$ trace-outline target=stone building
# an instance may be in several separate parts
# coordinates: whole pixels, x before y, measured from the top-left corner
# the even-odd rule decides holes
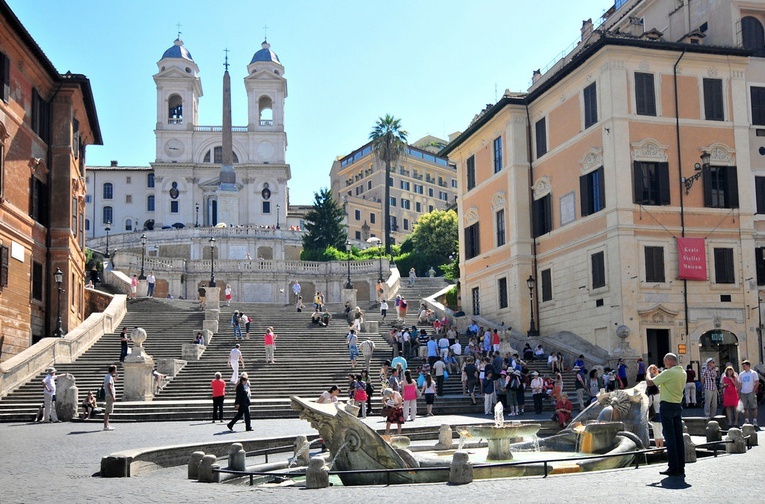
[[[433,147],[445,145],[445,141],[428,136],[407,147],[404,155],[399,158],[397,166],[391,166],[390,191],[391,244],[401,243],[412,231],[419,216],[434,210],[444,210],[456,199],[457,175],[456,168],[436,153],[441,149]],[[378,161],[374,155],[371,141],[353,152],[334,161],[330,173],[332,196],[345,207],[350,239],[364,242],[371,237],[382,237],[384,233],[383,210],[385,163]]]
[[[63,334],[77,325],[84,319],[85,238],[84,221],[85,202],[86,146],[103,144],[89,80],[81,74],[60,74],[5,2],[0,0],[0,23],[3,27],[0,45],[0,211],[0,360],[5,360],[27,348],[41,337],[53,335],[57,328],[59,295]],[[58,269],[62,274],[61,292],[53,277]]]
[[[635,0],[616,2],[596,29],[589,20],[583,23],[581,40],[574,50],[544,73],[536,71],[528,93],[507,93],[495,105],[488,107],[442,152],[458,165],[459,185],[461,296],[466,312],[544,336],[562,335],[567,330],[612,354],[622,349],[622,336],[635,352],[658,364],[666,351],[678,352],[684,365],[713,357],[719,362],[762,359],[759,305],[760,290],[765,283],[765,220],[765,117],[764,110],[765,2],[690,2]]]

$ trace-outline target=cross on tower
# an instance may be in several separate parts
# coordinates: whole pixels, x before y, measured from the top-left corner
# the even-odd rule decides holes
[[[264,39],[267,40],[267,32],[268,26],[266,25],[265,24],[263,28],[264,30]]]
[[[229,50],[226,48],[225,50],[224,48],[225,55],[225,59],[224,66],[226,71],[228,71],[229,64],[228,61],[228,54]]]
[[[180,30],[182,25],[180,23],[176,23],[178,24],[176,25],[178,30],[178,38],[180,39],[181,34],[182,32]]]

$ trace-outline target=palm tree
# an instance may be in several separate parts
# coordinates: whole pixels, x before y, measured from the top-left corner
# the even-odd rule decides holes
[[[389,181],[391,170],[391,165],[396,162],[401,155],[405,154],[408,133],[402,129],[400,120],[388,114],[383,117],[379,118],[369,136],[375,156],[379,160],[385,162],[384,195],[383,203],[384,215],[385,254],[390,255],[390,190]]]

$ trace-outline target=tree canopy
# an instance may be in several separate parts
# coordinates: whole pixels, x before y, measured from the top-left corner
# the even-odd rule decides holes
[[[397,161],[399,157],[406,152],[407,138],[408,133],[402,128],[400,119],[395,118],[387,113],[384,118],[379,118],[369,136],[372,141],[372,147],[375,157],[385,163],[384,196],[383,200],[384,214],[384,239],[385,253],[390,255],[390,188],[388,182],[391,170],[391,165]]]
[[[412,241],[416,252],[425,256],[433,264],[441,264],[449,262],[449,255],[456,256],[458,251],[458,223],[457,214],[452,210],[442,211],[437,210],[423,215],[416,221],[412,236]]]
[[[343,223],[344,212],[334,199],[329,189],[323,188],[318,193],[314,193],[314,201],[313,208],[306,213],[305,220],[305,228],[307,232],[303,237],[303,250],[301,254],[301,260],[329,260],[324,257],[326,249],[330,247],[340,250],[345,250],[345,245],[347,238],[347,230]]]

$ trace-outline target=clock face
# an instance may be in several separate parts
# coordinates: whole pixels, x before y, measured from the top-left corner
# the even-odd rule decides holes
[[[269,141],[266,140],[259,143],[257,147],[257,151],[260,157],[264,160],[270,160],[273,155],[275,150],[273,144]]]
[[[169,139],[165,144],[164,150],[167,156],[172,158],[176,158],[182,155],[184,150],[184,146],[182,142],[177,139]]]

